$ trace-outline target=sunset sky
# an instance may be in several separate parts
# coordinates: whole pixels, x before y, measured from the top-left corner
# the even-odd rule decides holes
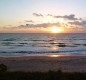
[[[40,32],[44,33],[48,32],[47,33],[55,32],[56,33],[76,33],[74,32],[79,33],[86,33],[86,0],[0,0],[0,31],[1,33],[8,32],[23,33],[23,32],[27,33],[31,32],[29,33],[40,33]]]

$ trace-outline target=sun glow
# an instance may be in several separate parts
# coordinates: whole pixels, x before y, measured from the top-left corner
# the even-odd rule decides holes
[[[54,26],[52,27],[51,28],[51,32],[54,33],[59,33],[63,31],[61,27]]]

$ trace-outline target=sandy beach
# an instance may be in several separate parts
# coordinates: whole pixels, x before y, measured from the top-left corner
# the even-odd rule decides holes
[[[51,55],[47,56],[30,56],[16,57],[0,57],[0,64],[4,63],[2,64],[4,64],[8,67],[8,71],[33,71],[33,72],[37,71],[41,71],[43,72],[51,70],[55,71],[59,70],[59,69],[63,71],[74,72],[83,72],[81,71],[86,72],[86,56],[64,56],[60,55],[62,56],[58,55],[57,56],[55,55],[51,56]]]

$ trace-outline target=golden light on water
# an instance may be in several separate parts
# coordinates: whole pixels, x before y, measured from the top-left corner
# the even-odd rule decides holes
[[[51,27],[51,32],[54,33],[59,33],[63,31],[64,30],[60,27],[55,26]]]
[[[57,50],[59,48],[55,46],[52,47],[53,50]]]
[[[62,55],[50,55],[47,57],[60,57]]]

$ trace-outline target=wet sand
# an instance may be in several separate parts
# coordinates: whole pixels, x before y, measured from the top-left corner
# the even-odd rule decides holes
[[[54,55],[52,56],[50,55],[46,56],[30,56],[16,57],[0,57],[0,64],[2,64],[2,63],[6,65],[8,67],[8,71],[35,71],[33,72],[38,71],[43,71],[41,72],[50,71],[48,70],[56,71],[60,69],[61,70],[65,72],[65,71],[68,72],[86,72],[86,56],[71,56],[57,55],[58,56]]]

